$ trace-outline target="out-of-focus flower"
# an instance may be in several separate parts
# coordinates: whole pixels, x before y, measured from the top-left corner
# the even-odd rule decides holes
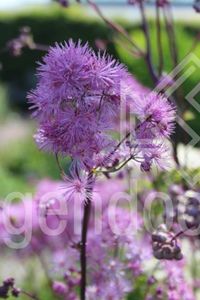
[[[174,262],[172,265],[171,263],[166,261],[164,264],[165,271],[167,272],[167,282],[166,289],[167,299],[172,300],[177,299],[177,300],[181,299],[186,300],[195,300],[196,298],[193,291],[192,286],[188,279],[186,277],[184,271],[185,266],[185,262],[184,261]]]
[[[146,1],[144,0],[128,0],[128,4],[133,5],[134,5],[138,3]]]
[[[63,7],[65,7],[65,8],[69,6],[69,4],[68,0],[58,0],[59,4]]]
[[[159,7],[164,7],[168,5],[169,5],[169,0],[156,0],[156,5]]]
[[[19,298],[19,296],[21,292],[22,291],[18,288],[14,287],[12,290],[12,295],[17,298],[18,296]]]
[[[62,7],[66,8],[70,5],[70,1],[68,0],[54,0],[57,1]],[[78,3],[81,3],[81,0],[74,0]]]
[[[95,42],[96,47],[101,50],[104,51],[105,51],[107,47],[108,41],[100,39],[96,39]]]
[[[200,13],[200,0],[195,0],[193,6],[193,7],[197,13]]]
[[[110,179],[105,181],[101,180],[95,184],[92,205],[90,223],[89,221],[87,248],[88,258],[88,267],[90,271],[88,274],[88,299],[107,299],[112,296],[116,300],[120,300],[124,298],[132,288],[132,280],[136,279],[139,275],[143,274],[143,266],[146,260],[151,259],[150,252],[151,244],[148,239],[136,235],[137,230],[142,229],[143,224],[140,215],[134,211],[130,211],[124,207],[126,202],[122,198],[120,207],[115,208],[111,201],[113,195],[126,190],[126,185],[118,179]],[[11,204],[9,217],[15,217],[15,225],[21,226],[24,222],[24,215],[33,221],[32,236],[29,246],[24,249],[16,251],[16,255],[23,257],[34,255],[45,255],[46,262],[49,267],[49,273],[53,281],[53,290],[67,300],[78,300],[76,291],[80,284],[80,278],[79,247],[81,232],[81,227],[79,232],[74,232],[74,224],[80,223],[84,204],[80,205],[80,209],[72,194],[71,201],[66,202],[65,190],[59,188],[67,183],[55,182],[48,180],[44,180],[38,185],[36,194],[32,204],[24,207],[22,203]],[[50,236],[44,232],[40,226],[43,219],[49,228],[57,228],[60,221],[66,220],[67,225],[62,232],[54,236]],[[3,249],[4,243],[5,229],[2,223],[2,215],[0,215],[0,236],[1,246]],[[62,215],[56,213],[59,202],[67,204],[67,212],[66,216],[62,208]],[[95,222],[102,222],[102,232],[96,232]],[[95,200],[101,196],[102,200],[102,204],[99,211]],[[14,286],[12,279],[8,279],[5,284]],[[124,254],[122,257],[116,253],[121,249]],[[12,234],[6,233],[6,239],[12,238]],[[109,212],[112,204],[114,209]],[[28,216],[25,214],[27,208]],[[2,294],[6,292],[2,289]],[[50,209],[50,215],[47,214]],[[25,202],[29,202],[28,198]]]
[[[11,55],[15,56],[19,56],[21,55],[24,48],[27,47],[31,49],[33,49],[35,46],[35,42],[34,44],[33,38],[31,34],[30,28],[27,26],[20,28],[20,33],[18,37],[9,41],[7,44],[7,48]]]
[[[66,295],[66,294],[68,290],[66,284],[62,282],[54,281],[53,284],[53,289],[56,294],[61,295],[61,296]]]
[[[155,284],[156,280],[154,276],[153,275],[149,277],[147,282],[150,286],[151,285]]]

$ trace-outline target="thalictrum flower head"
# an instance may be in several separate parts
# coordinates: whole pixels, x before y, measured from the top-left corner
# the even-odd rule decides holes
[[[58,154],[71,156],[73,164],[78,164],[88,172],[97,167],[104,167],[108,160],[113,159],[111,154],[116,155],[115,151],[116,141],[111,133],[116,130],[117,124],[125,121],[127,124],[127,119],[121,121],[121,111],[124,107],[130,114],[135,114],[139,121],[139,126],[135,127],[134,125],[128,126],[136,139],[140,141],[137,147],[141,152],[143,145],[142,140],[151,140],[148,143],[148,152],[153,149],[150,154],[142,151],[150,160],[156,160],[155,157],[160,157],[159,148],[161,153],[162,147],[155,146],[155,139],[165,137],[169,137],[173,129],[174,114],[174,109],[165,97],[157,94],[155,92],[149,93],[148,89],[143,88],[127,71],[125,67],[109,56],[105,54],[95,53],[87,44],[75,43],[71,39],[68,43],[62,44],[57,44],[51,48],[40,64],[37,71],[38,83],[36,89],[29,94],[29,99],[32,104],[33,114],[39,123],[39,128],[35,135],[35,139],[40,148]],[[144,167],[143,165],[142,169],[146,169],[146,162]]]
[[[93,156],[111,146],[111,141],[107,136],[107,131],[114,127],[114,118],[119,111],[120,99],[120,81],[127,77],[127,73],[124,66],[105,54],[96,54],[89,48],[87,44],[75,43],[71,40],[69,42],[62,45],[57,44],[51,48],[39,66],[37,75],[38,79],[38,84],[35,90],[30,93],[29,98],[34,110],[34,115],[38,120],[40,125],[35,137],[39,147],[55,153],[61,153],[83,162],[88,169],[94,165]]]

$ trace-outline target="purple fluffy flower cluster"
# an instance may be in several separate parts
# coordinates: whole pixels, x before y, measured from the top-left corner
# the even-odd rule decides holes
[[[82,162],[89,168],[94,165],[93,158],[94,154],[97,153],[110,146],[111,141],[105,133],[113,128],[114,115],[118,114],[120,99],[120,81],[127,76],[127,74],[124,67],[105,55],[101,56],[96,54],[89,48],[87,44],[83,45],[79,42],[76,44],[71,40],[63,45],[57,45],[51,48],[49,52],[44,58],[43,62],[38,69],[38,86],[29,96],[32,106],[35,110],[35,114],[40,124],[40,128],[35,137],[40,147],[58,153],[66,154]]]
[[[71,202],[67,202],[66,214],[62,208],[62,215],[58,213],[61,206],[65,201],[65,192],[60,188],[61,182],[55,182],[47,180],[43,180],[38,186],[36,194],[33,200],[25,199],[26,207],[22,202],[5,206],[0,212],[0,231],[1,235],[0,242],[2,249],[6,249],[5,242],[10,243],[26,236],[27,231],[31,234],[28,246],[21,250],[16,250],[16,254],[18,258],[27,259],[37,254],[43,260],[48,267],[46,271],[49,276],[49,281],[52,282],[52,288],[56,294],[67,300],[78,300],[77,289],[80,284],[80,279],[79,246],[81,233],[80,222],[82,218],[83,208],[83,203],[77,201],[72,197]],[[135,212],[131,212],[122,207],[118,207],[113,211],[112,216],[109,216],[108,207],[113,194],[126,189],[126,185],[117,179],[111,179],[107,181],[100,181],[95,185],[94,192],[94,201],[92,207],[92,212],[89,224],[87,249],[89,274],[88,276],[87,299],[119,299],[123,299],[127,293],[132,290],[132,280],[143,273],[143,263],[150,252],[150,244],[144,242],[143,237],[136,237],[135,230],[143,225],[141,217]],[[102,213],[102,233],[97,233],[94,227],[95,217],[95,210],[97,213],[99,195],[101,194],[104,200],[103,207],[98,211]],[[11,223],[12,228],[19,228],[28,222],[29,227],[25,226],[18,234],[6,231],[6,227]],[[63,230],[56,235],[49,233],[58,229],[60,225],[65,220],[67,225]],[[116,224],[119,228],[120,232],[114,232],[112,226],[112,221],[116,220]],[[117,251],[124,251],[122,258]],[[127,232],[127,226],[131,224],[130,228]],[[7,221],[4,224],[5,217]]]
[[[29,94],[29,100],[34,110],[34,116],[39,122],[39,128],[35,136],[36,141],[40,148],[50,151],[56,154],[69,155],[74,162],[79,162],[82,168],[89,170],[95,167],[105,166],[105,157],[116,147],[116,142],[111,133],[116,130],[116,122],[123,122],[120,119],[120,111],[123,104],[121,98],[123,86],[127,86],[131,88],[133,94],[125,96],[126,108],[139,119],[139,123],[137,127],[132,126],[130,130],[136,140],[148,140],[148,145],[144,147],[144,143],[139,142],[139,149],[144,148],[148,148],[148,153],[142,152],[145,162],[142,163],[149,166],[154,158],[158,162],[163,151],[161,143],[155,143],[155,139],[169,136],[173,129],[174,109],[165,97],[152,93],[148,94],[148,90],[140,85],[127,71],[125,67],[104,53],[103,55],[97,54],[89,48],[87,44],[83,45],[79,42],[76,44],[71,40],[67,43],[50,48],[49,52],[44,58],[38,69],[38,84],[35,90]],[[148,169],[143,165],[142,169]],[[153,149],[150,154],[150,149]]]
[[[137,288],[137,282],[146,279],[145,288],[147,292],[145,299],[167,299],[172,300],[177,299],[194,300],[193,284],[187,281],[184,274],[184,270],[186,263],[186,258],[180,261],[165,260],[159,263],[159,268],[151,249],[151,238],[146,234],[145,225],[142,219],[142,210],[140,204],[137,212],[126,207],[126,200],[122,198],[118,207],[113,201],[113,195],[120,195],[127,190],[127,186],[122,180],[115,178],[107,180],[100,180],[95,183],[94,187],[91,217],[89,222],[87,248],[88,266],[88,282],[86,293],[88,300],[97,299],[101,300],[108,299],[119,300],[123,299]],[[2,249],[9,250],[4,244],[17,243],[29,233],[29,246],[15,252],[18,259],[22,258],[24,260],[36,255],[43,260],[47,268],[46,272],[55,294],[66,300],[78,300],[77,290],[80,285],[80,265],[79,261],[80,251],[81,222],[84,204],[76,199],[73,193],[70,194],[72,200],[66,203],[65,190],[59,188],[63,183],[44,180],[38,186],[33,201],[25,199],[24,203],[16,203],[4,206],[0,212],[0,244]],[[64,220],[68,226],[63,227],[62,233],[59,228],[58,235],[49,233],[56,231]],[[99,196],[103,198],[102,207],[99,202]],[[7,232],[7,226],[15,231]],[[166,276],[161,277],[160,271]],[[16,228],[20,229],[17,234]],[[154,263],[158,267],[153,267]],[[154,276],[149,277],[149,273]],[[152,265],[153,271],[150,269]]]

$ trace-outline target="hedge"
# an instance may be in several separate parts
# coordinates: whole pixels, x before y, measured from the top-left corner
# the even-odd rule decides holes
[[[76,40],[80,39],[84,41],[88,41],[91,46],[95,48],[95,39],[109,40],[108,47],[108,52],[119,59],[127,65],[129,70],[142,82],[146,85],[151,86],[152,84],[145,65],[142,59],[133,58],[127,51],[116,42],[116,34],[97,18],[89,16],[84,8],[80,9],[75,6],[68,9],[61,8],[57,5],[51,5],[49,6],[44,6],[21,12],[6,14],[0,14],[0,49],[2,49],[9,40],[18,35],[19,28],[23,26],[30,26],[36,42],[47,45],[52,45],[56,42],[62,42],[70,38]],[[22,108],[27,109],[25,98],[27,91],[35,85],[34,78],[36,63],[44,53],[36,51],[25,50],[22,56],[18,57],[11,57],[9,53],[4,53],[0,54],[0,60],[3,66],[0,80],[4,82],[8,87],[8,96],[13,108]],[[179,57],[183,59],[193,42],[193,38],[198,31],[199,23],[193,24],[194,23],[184,24],[179,23],[176,27],[177,39],[179,50]],[[145,43],[142,35],[140,25],[123,21],[120,21],[133,36],[142,47]],[[196,85],[200,80],[200,73],[197,67],[192,75],[187,79],[183,86],[183,91],[186,96]],[[198,133],[199,130],[198,123],[199,113],[189,105],[189,110],[186,115],[187,120]],[[165,68],[167,72],[171,71],[169,48],[167,37],[164,34],[163,39]],[[156,34],[155,27],[151,21],[151,39],[154,58],[155,60],[158,54],[156,50]],[[200,46],[198,46],[194,53],[200,58]],[[199,94],[195,99],[199,101]]]

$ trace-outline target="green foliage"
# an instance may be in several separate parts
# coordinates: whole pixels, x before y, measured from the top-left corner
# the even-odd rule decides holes
[[[4,121],[5,117],[6,116],[8,111],[7,98],[7,89],[4,85],[0,85],[0,122]]]
[[[24,193],[28,192],[32,192],[35,184],[38,180],[43,178],[60,179],[59,170],[54,156],[44,152],[40,152],[34,142],[32,136],[27,139],[23,140],[19,142],[14,142],[11,146],[3,147],[3,149],[0,148],[0,159],[1,163],[0,168],[0,197],[6,197],[10,193],[14,191]],[[68,162],[64,160],[63,165],[67,168]]]
[[[134,300],[145,299],[145,296],[148,291],[148,288],[147,279],[145,275],[142,275],[137,278],[136,282],[134,282],[134,290],[127,298],[127,300]]]

